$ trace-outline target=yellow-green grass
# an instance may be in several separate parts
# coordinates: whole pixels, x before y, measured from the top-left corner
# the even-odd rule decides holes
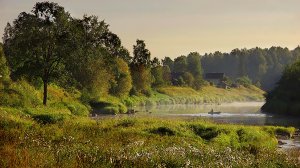
[[[299,166],[294,158],[289,158],[284,154],[277,151],[277,142],[275,135],[277,131],[291,133],[295,130],[291,128],[277,127],[264,127],[216,124],[209,121],[196,119],[195,120],[164,118],[166,119],[152,118],[127,117],[103,118],[95,121],[85,117],[79,117],[71,114],[70,117],[54,123],[41,123],[37,121],[29,115],[18,110],[9,108],[0,108],[0,167],[187,167],[281,167],[295,167]]]
[[[132,96],[122,100],[122,102],[128,106],[139,105],[150,105],[173,104],[194,104],[215,103],[227,103],[232,102],[255,101],[264,101],[264,97],[263,95],[265,92],[255,86],[234,88],[227,89],[219,88],[211,86],[204,86],[198,91],[193,89],[189,87],[182,87],[169,86],[165,87],[161,87],[156,89],[152,91],[150,97],[142,96],[143,95],[136,96]]]

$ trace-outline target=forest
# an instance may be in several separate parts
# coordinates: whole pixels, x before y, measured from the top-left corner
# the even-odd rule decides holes
[[[201,58],[202,67],[204,72],[224,72],[229,78],[234,79],[239,77],[246,76],[250,78],[253,83],[265,90],[269,91],[273,89],[276,85],[280,78],[285,67],[290,64],[294,62],[300,58],[300,48],[299,46],[293,50],[289,50],[288,48],[277,47],[273,47],[265,49],[259,48],[258,47],[250,49],[234,49],[229,53],[225,53],[217,52],[203,55]]]
[[[185,56],[179,56],[173,60],[169,57],[159,60],[156,56],[151,60],[151,54],[143,40],[137,40],[133,48],[133,57],[131,57],[129,51],[123,47],[120,38],[109,30],[109,25],[103,21],[99,21],[98,17],[85,15],[80,19],[71,17],[70,13],[66,12],[63,7],[53,3],[37,3],[31,13],[22,12],[12,24],[8,23],[5,29],[3,40],[3,50],[11,72],[10,76],[13,80],[26,79],[36,87],[44,86],[44,94],[43,103],[47,105],[47,87],[50,82],[66,89],[77,89],[82,92],[87,102],[98,99],[102,96],[110,95],[118,97],[123,97],[140,94],[149,95],[151,88],[156,88],[160,86],[188,86],[197,90],[208,84],[203,77],[206,72],[220,72],[225,73],[228,83],[236,82],[238,78],[249,78],[252,83],[265,90],[271,90],[279,79],[284,67],[300,57],[300,46],[291,51],[286,48],[274,47],[267,49],[254,48],[250,49],[235,49],[230,53],[217,52],[201,56],[198,52],[192,52]]]

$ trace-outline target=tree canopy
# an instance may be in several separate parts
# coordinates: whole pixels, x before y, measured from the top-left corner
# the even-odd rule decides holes
[[[59,70],[63,59],[70,50],[67,45],[69,38],[69,24],[70,16],[64,9],[64,8],[55,3],[45,2],[37,2],[31,13],[22,12],[14,22],[13,25],[8,24],[5,30],[4,39],[4,49],[9,63],[13,71],[13,75],[25,75],[30,77],[33,76],[39,77],[43,80],[44,86],[44,97],[43,102],[45,106],[47,102],[47,87],[48,83],[55,71]]]

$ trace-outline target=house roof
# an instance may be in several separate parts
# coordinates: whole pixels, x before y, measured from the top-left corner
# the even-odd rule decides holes
[[[225,75],[224,73],[206,73],[205,76],[206,79],[223,79]]]

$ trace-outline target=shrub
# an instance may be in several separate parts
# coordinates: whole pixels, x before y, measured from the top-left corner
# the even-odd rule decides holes
[[[200,125],[191,125],[191,127],[195,134],[206,140],[210,140],[218,136],[220,132],[217,128],[213,127],[207,127]]]
[[[73,103],[68,104],[66,105],[69,110],[70,110],[73,115],[80,116],[87,116],[89,113],[89,109],[85,106],[82,104],[73,102]]]
[[[246,76],[244,76],[236,79],[236,83],[242,85],[246,87],[250,87],[248,86],[252,85],[252,82],[250,78]]]
[[[136,121],[131,119],[123,119],[125,120],[121,120],[118,124],[117,122],[116,126],[127,127],[131,127],[135,125]]]
[[[119,112],[119,111],[118,107],[112,106],[107,106],[109,107],[104,107],[101,111],[105,114],[118,114]]]
[[[170,128],[166,127],[162,126],[164,127],[160,127],[150,130],[150,133],[157,134],[164,136],[173,136],[177,133],[175,131]]]
[[[39,123],[42,124],[54,124],[58,122],[64,121],[67,117],[65,115],[53,114],[40,114],[36,115],[34,115],[31,117]]]

